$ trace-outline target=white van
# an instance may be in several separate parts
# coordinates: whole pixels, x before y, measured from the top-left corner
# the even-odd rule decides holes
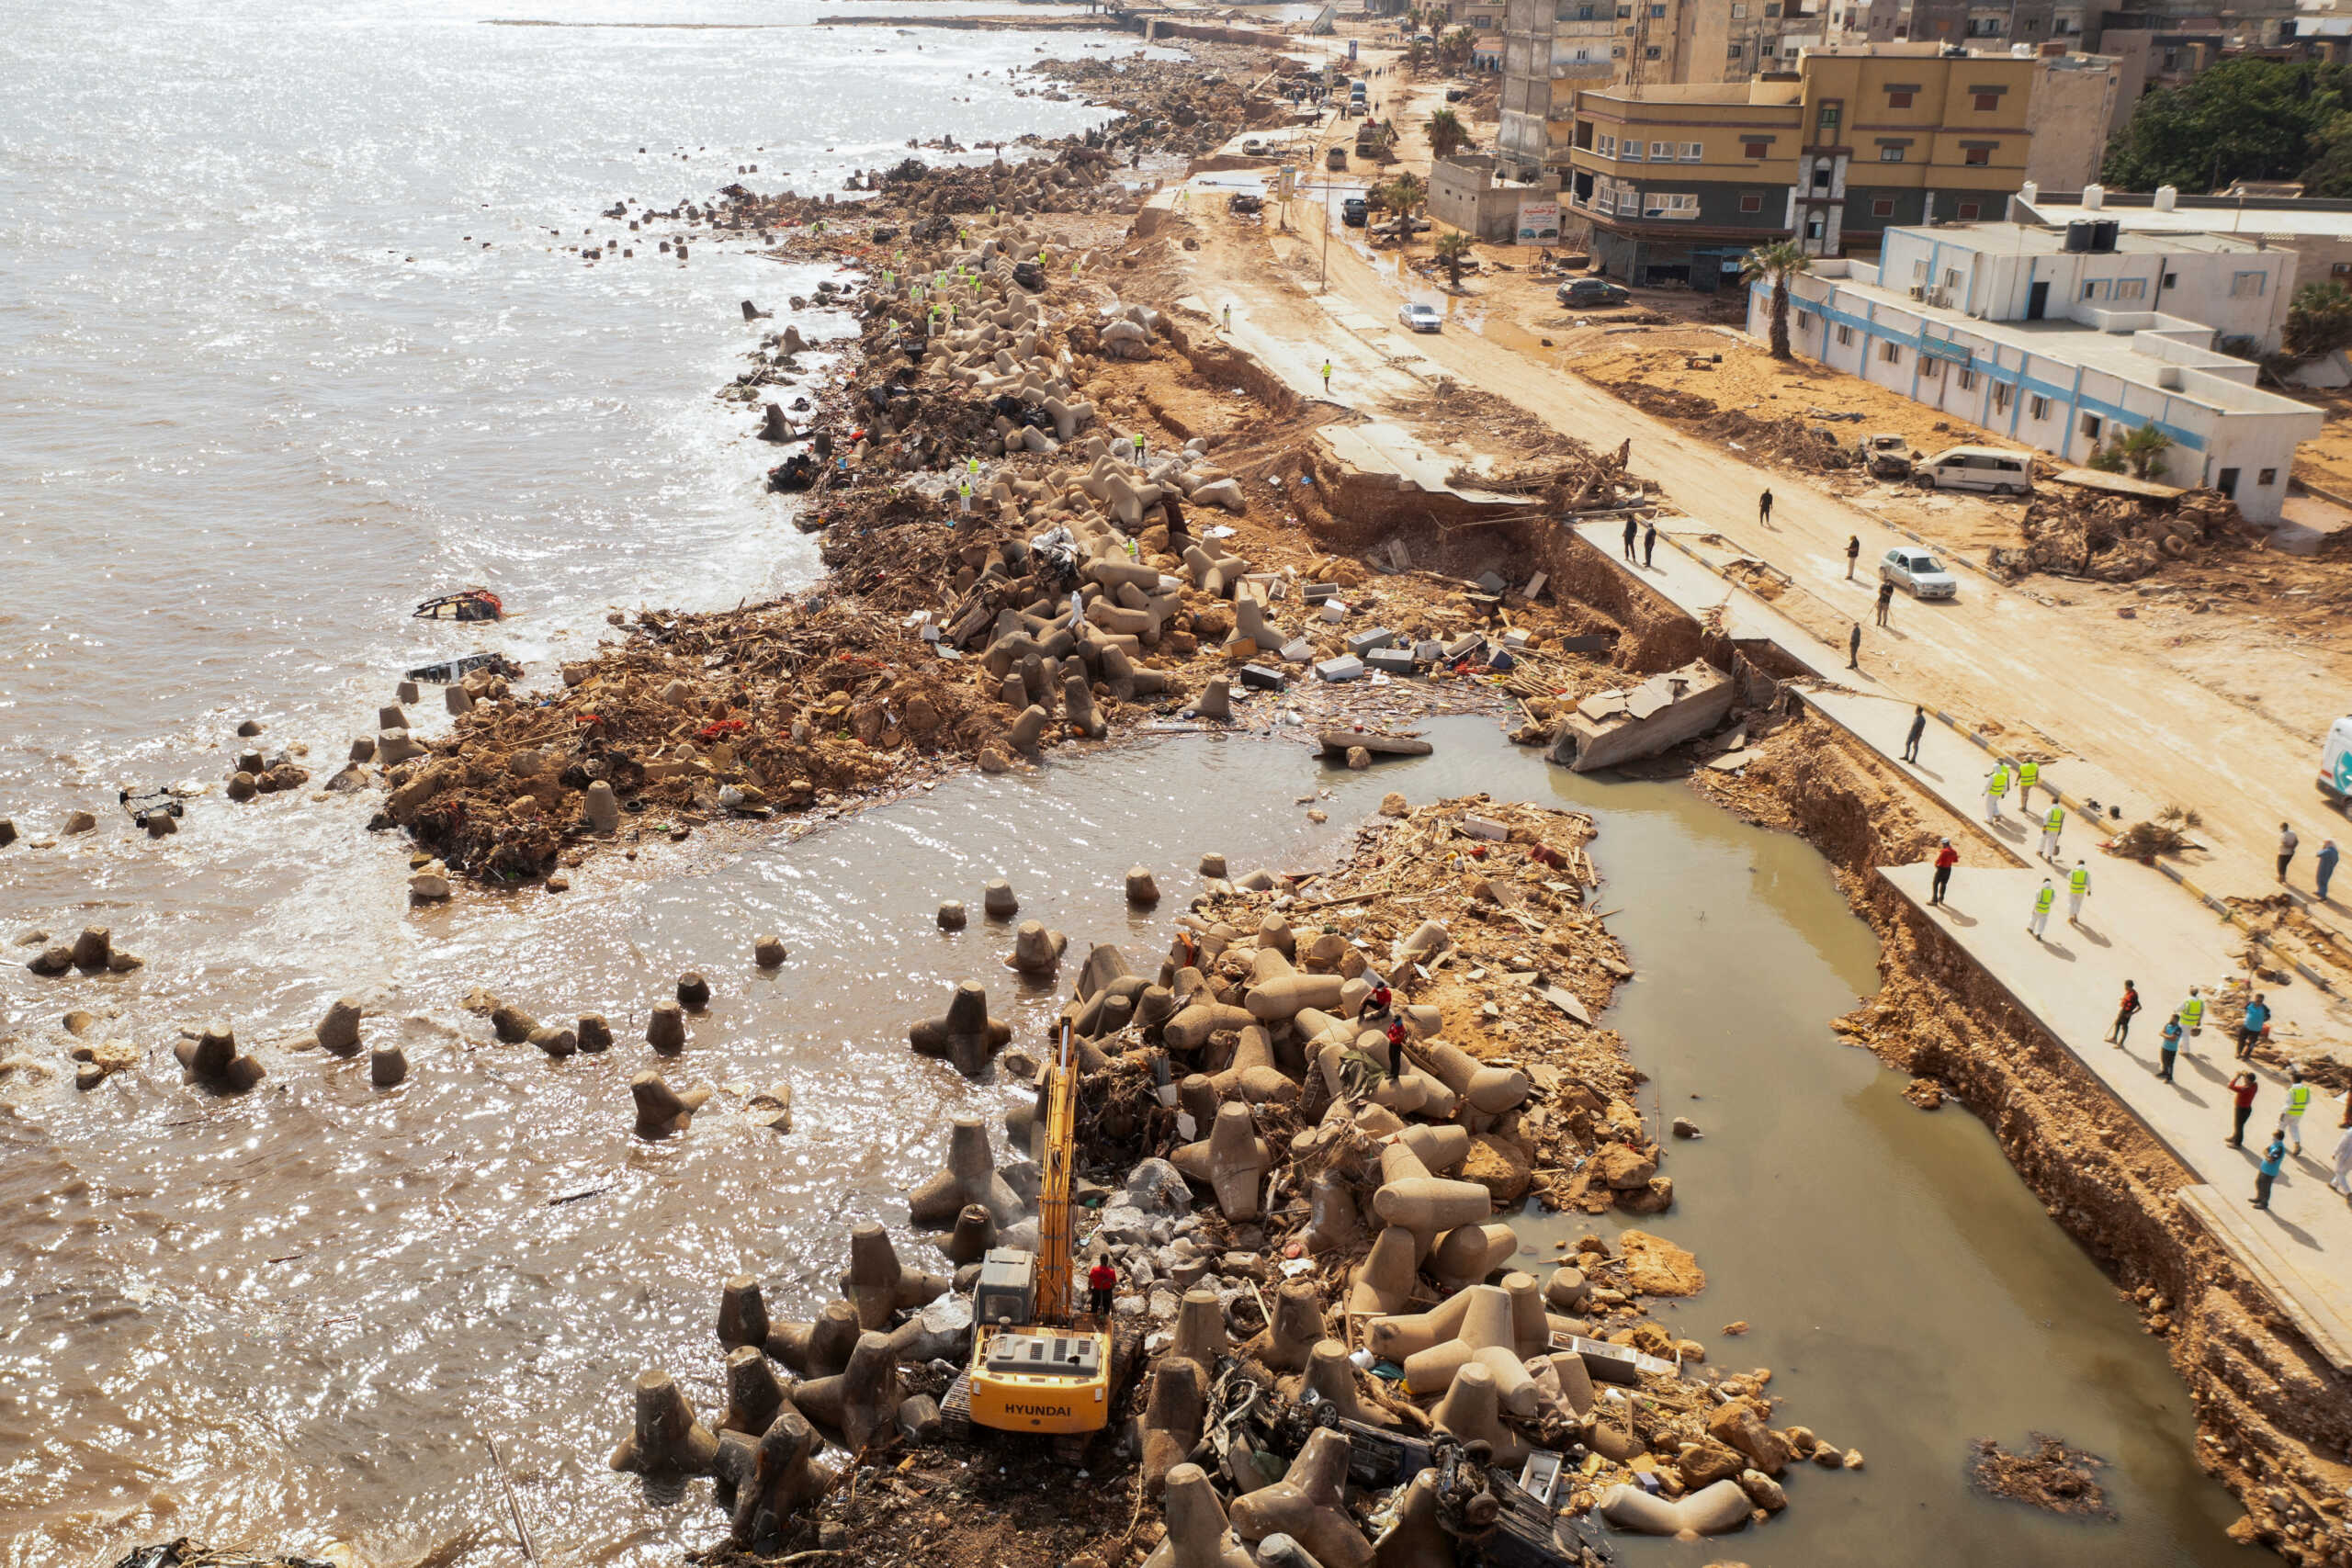
[[[2322,793],[2341,807],[2352,809],[2352,716],[2337,719],[2331,725],[2324,745],[2322,762],[2318,774],[2318,784]]]
[[[1957,446],[1934,456],[1915,471],[1934,488],[1972,490],[2001,494],[2026,495],[2031,489],[2030,454],[1983,446]]]

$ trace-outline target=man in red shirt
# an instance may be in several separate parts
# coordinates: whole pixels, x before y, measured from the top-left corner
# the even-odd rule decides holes
[[[2259,1080],[2253,1071],[2242,1071],[2230,1080],[2229,1087],[2233,1096],[2233,1133],[2225,1143],[2232,1147],[2243,1147],[2243,1132],[2250,1117]]]
[[[1114,1296],[1118,1281],[1118,1273],[1106,1257],[1098,1255],[1087,1276],[1091,1311],[1097,1318],[1107,1322],[1112,1313]]]
[[[1935,868],[1930,904],[1942,904],[1944,900],[1952,869],[1959,856],[1947,837],[1942,840],[1934,862]]]
[[[2117,1017],[2107,1039],[2119,1049],[2124,1046],[2132,1017],[2143,1009],[2134,982],[2127,978],[2119,1005]]]

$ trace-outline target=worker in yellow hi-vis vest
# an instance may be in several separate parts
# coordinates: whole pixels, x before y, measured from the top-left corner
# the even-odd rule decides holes
[[[2009,777],[2006,764],[1998,764],[1988,776],[1984,785],[1985,819],[1989,822],[1998,821],[2002,816],[2002,800],[2009,786]]]
[[[2030,810],[2031,803],[2031,793],[2040,781],[2041,765],[2038,761],[2025,761],[2018,763],[2018,773],[2020,788],[2020,810]]]
[[[2070,872],[2068,888],[2069,912],[2068,924],[2079,927],[2079,918],[2085,899],[2090,888],[2090,876],[2086,861],[2078,859],[2075,867]]]
[[[2312,1097],[2311,1086],[2303,1081],[2303,1073],[2301,1066],[2290,1067],[2290,1084],[2279,1127],[2291,1141],[2292,1152],[2300,1156],[2302,1151],[2300,1131],[2302,1117],[2310,1108]]]
[[[2064,812],[2062,806],[2053,802],[2047,812],[2043,823],[2040,853],[2042,858],[2054,863],[2060,843],[2060,837],[2064,819]]]
[[[2056,897],[2051,879],[2045,878],[2035,897],[2028,929],[2038,942],[2046,940],[2043,932]]]
[[[2177,1016],[2183,1028],[2191,1035],[2199,1032],[2206,1005],[2200,994],[2200,988],[2192,987],[2188,998],[2177,1009]]]

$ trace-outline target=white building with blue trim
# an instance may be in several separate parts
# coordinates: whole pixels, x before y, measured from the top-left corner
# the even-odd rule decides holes
[[[2221,234],[2133,235],[2083,222],[2060,231],[2006,222],[1888,230],[1877,264],[1822,258],[1792,281],[1791,341],[1797,353],[2070,463],[2083,463],[2114,434],[2153,423],[2171,439],[2164,482],[2221,490],[2250,521],[2278,521],[2296,446],[2321,432],[2321,411],[2256,387],[2256,365],[2217,350],[2223,338],[2275,349],[2295,280],[2294,253]],[[1770,337],[1771,286],[1761,281],[1751,287],[1748,332]]]

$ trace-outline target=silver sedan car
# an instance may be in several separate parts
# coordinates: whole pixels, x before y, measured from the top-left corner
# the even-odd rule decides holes
[[[1435,333],[1441,331],[1442,317],[1436,308],[1424,303],[1413,302],[1403,305],[1398,311],[1398,321],[1413,332]]]
[[[1959,582],[1932,552],[1922,547],[1907,546],[1890,549],[1883,556],[1879,570],[1882,580],[1905,589],[1919,600],[1955,598]]]

